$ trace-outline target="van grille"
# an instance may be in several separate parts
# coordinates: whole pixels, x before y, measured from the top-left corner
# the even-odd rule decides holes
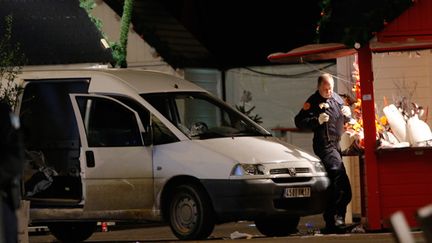
[[[311,177],[285,177],[281,178],[272,178],[272,181],[278,184],[290,183],[303,182],[307,182],[311,180],[313,178]]]
[[[270,174],[289,174],[289,168],[279,168],[275,169],[271,169],[270,171]],[[310,169],[306,167],[302,167],[298,168],[295,168],[295,172],[298,173],[309,173],[310,171]]]

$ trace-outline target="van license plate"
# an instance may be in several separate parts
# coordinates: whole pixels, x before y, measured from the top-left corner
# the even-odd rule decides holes
[[[310,197],[311,195],[311,191],[310,187],[294,187],[292,188],[285,188],[284,195],[285,198],[295,198]]]

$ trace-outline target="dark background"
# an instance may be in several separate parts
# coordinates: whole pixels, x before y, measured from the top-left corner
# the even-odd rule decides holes
[[[132,19],[134,30],[162,56],[164,60],[175,68],[192,67],[210,67],[222,69],[259,65],[271,65],[266,56],[275,52],[285,52],[297,47],[315,42],[317,37],[316,28],[321,13],[320,0],[258,0],[250,1],[228,0],[134,0]],[[27,58],[27,65],[39,65],[65,63],[111,62],[110,53],[101,47],[100,42],[101,35],[96,28],[89,20],[85,11],[79,7],[79,0],[46,0],[42,1],[26,0],[0,0],[0,35],[2,34],[3,16],[13,14],[13,42],[19,43]],[[125,0],[104,0],[121,17]]]
[[[230,66],[265,65],[270,64],[266,57],[271,53],[278,52],[285,52],[297,47],[314,42],[316,38],[316,26],[320,18],[321,7],[318,0],[279,1],[273,0],[240,1],[230,0],[209,1],[193,0],[163,0],[164,7],[191,32],[209,51],[218,62]]]

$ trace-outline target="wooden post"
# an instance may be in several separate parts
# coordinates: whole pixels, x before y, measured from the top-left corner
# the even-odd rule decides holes
[[[375,152],[376,146],[375,108],[373,82],[372,59],[372,55],[369,44],[368,42],[358,49],[358,58],[360,77],[363,126],[364,126],[365,146],[364,162],[365,168],[365,182],[366,202],[366,209],[367,225],[368,229],[373,230],[381,229],[381,219],[380,200],[378,186],[378,179],[377,160]]]
[[[17,210],[18,228],[18,243],[27,243],[29,242],[28,229],[29,219],[30,201],[27,201],[23,200],[22,199],[20,208]]]

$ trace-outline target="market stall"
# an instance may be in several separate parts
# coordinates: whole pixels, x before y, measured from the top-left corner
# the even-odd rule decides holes
[[[381,147],[377,146],[377,127],[374,91],[374,79],[372,63],[372,53],[383,53],[412,51],[432,48],[432,0],[420,1],[387,26],[384,30],[376,34],[376,39],[365,44],[356,44],[354,48],[349,48],[342,44],[333,43],[309,45],[298,48],[286,53],[274,53],[267,58],[272,62],[280,63],[312,62],[312,61],[333,59],[350,55],[357,55],[358,59],[360,90],[359,96],[361,105],[362,119],[362,126],[364,137],[364,149],[362,157],[362,177],[361,184],[363,195],[362,215],[366,218],[368,230],[378,230],[390,227],[388,221],[390,215],[400,210],[404,212],[410,226],[415,227],[417,223],[415,217],[416,211],[421,207],[432,203],[432,178],[430,174],[432,170],[432,148],[428,142],[420,143],[410,141],[408,146]],[[412,29],[414,25],[417,29]]]

